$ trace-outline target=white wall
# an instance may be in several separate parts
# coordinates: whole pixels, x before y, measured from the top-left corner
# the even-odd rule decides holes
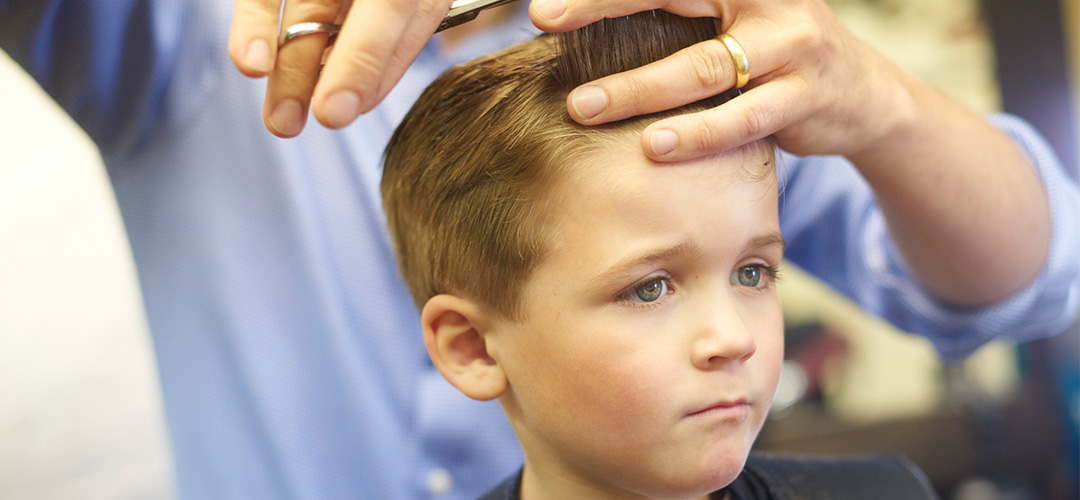
[[[0,52],[0,329],[0,499],[85,500],[165,499],[171,496],[171,467],[160,404],[160,391],[130,253],[105,173],[93,144],[6,55]]]

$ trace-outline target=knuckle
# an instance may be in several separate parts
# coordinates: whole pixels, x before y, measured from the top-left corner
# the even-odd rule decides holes
[[[345,69],[354,91],[358,92],[361,102],[370,102],[377,91],[377,85],[386,69],[386,62],[371,52],[364,50],[346,51],[347,59],[338,63],[344,62],[347,66]]]
[[[353,51],[342,51],[349,57],[345,61],[349,67],[351,73],[361,76],[374,76],[383,72],[385,64],[381,59],[369,51],[365,50],[355,50]]]
[[[619,95],[618,99],[613,96],[613,101],[619,101],[631,107],[637,107],[648,100],[651,92],[645,80],[631,74],[627,74],[625,79],[618,90]]]
[[[720,125],[713,120],[703,120],[696,128],[693,142],[693,146],[697,152],[707,152],[716,150],[719,142],[723,137]]]
[[[299,20],[295,22],[309,21],[322,22],[333,22],[337,16],[338,10],[338,2],[328,2],[325,0],[289,0],[286,4],[289,17]]]
[[[774,112],[767,108],[761,105],[753,105],[745,108],[741,125],[745,137],[750,138],[758,138],[767,135],[770,131],[770,125],[774,120]]]
[[[815,24],[808,22],[803,22],[800,26],[797,32],[797,37],[796,42],[805,47],[815,47],[819,45],[822,39],[823,35],[820,29]]]
[[[256,2],[238,5],[230,28],[229,47],[230,55],[236,51],[243,51],[247,47],[241,47],[241,43],[246,41],[253,36],[277,35],[278,25],[278,12]]]
[[[385,20],[405,21],[418,16],[422,16],[434,12],[439,9],[440,2],[436,2],[417,0],[368,0],[363,4],[365,14],[375,15]],[[441,12],[445,15],[450,8],[448,4],[451,2],[446,2],[447,4]]]
[[[427,17],[440,17],[446,14],[449,8],[446,4],[448,2],[434,1],[426,1],[428,2],[423,2],[417,7],[418,11],[417,12],[420,16]]]
[[[836,42],[829,31],[822,24],[811,19],[804,19],[791,31],[792,35],[790,46],[805,53],[817,53],[823,50],[832,49]]]
[[[260,21],[267,18],[277,19],[278,11],[274,2],[256,1],[245,1],[243,2],[237,2],[236,17],[243,18],[255,18]]]
[[[725,69],[728,62],[726,58],[731,58],[722,42],[715,41],[715,43],[707,44],[699,44],[688,49],[688,61],[692,82],[699,91],[711,90],[723,84],[723,75],[727,73]]]
[[[332,5],[336,5],[338,2],[322,0],[288,0],[287,5],[290,8],[296,7],[311,8],[321,8],[331,9]]]
[[[293,77],[300,75],[305,75],[316,70],[318,66],[318,58],[312,54],[310,50],[306,51],[294,50],[288,51],[282,50],[275,66],[275,72],[282,75],[289,75]],[[290,47],[294,49],[298,49],[301,47]]]

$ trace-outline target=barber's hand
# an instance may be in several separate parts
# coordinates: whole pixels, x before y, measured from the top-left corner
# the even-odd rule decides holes
[[[734,37],[745,50],[749,63],[750,80],[740,96],[712,110],[669,118],[650,125],[642,134],[642,146],[647,156],[660,161],[677,161],[715,154],[772,134],[783,148],[797,154],[857,154],[877,143],[910,108],[902,72],[845,30],[821,0],[534,0],[529,10],[535,25],[546,31],[567,31],[600,19],[657,8],[688,17],[713,17],[721,20],[717,29]],[[581,124],[593,125],[681,106],[722,92],[736,85],[734,61],[723,43],[715,39],[697,44],[651,65],[585,84],[571,93],[566,104],[573,119]]]
[[[280,21],[283,28],[302,22],[345,23],[320,75],[319,70],[327,40],[327,35],[307,35],[292,40],[278,52],[279,16],[282,0],[237,0],[229,41],[229,55],[241,73],[254,77],[269,76],[262,116],[267,128],[277,136],[293,137],[304,128],[309,102],[316,118],[327,127],[338,128],[349,124],[360,114],[371,109],[385,97],[415,59],[449,10],[451,0],[363,0],[355,3],[351,0],[287,0]]]

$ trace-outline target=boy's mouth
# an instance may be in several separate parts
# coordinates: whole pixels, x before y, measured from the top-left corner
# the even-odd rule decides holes
[[[687,418],[713,418],[723,420],[731,420],[742,421],[746,416],[750,408],[750,404],[746,398],[737,398],[735,399],[723,400],[692,412],[686,415]]]

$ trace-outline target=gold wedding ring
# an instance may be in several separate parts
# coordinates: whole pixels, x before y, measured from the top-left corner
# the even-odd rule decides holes
[[[736,82],[735,89],[740,89],[748,83],[749,79],[749,62],[746,54],[742,47],[736,39],[727,33],[721,33],[717,38],[725,45],[733,60],[736,72]]]

